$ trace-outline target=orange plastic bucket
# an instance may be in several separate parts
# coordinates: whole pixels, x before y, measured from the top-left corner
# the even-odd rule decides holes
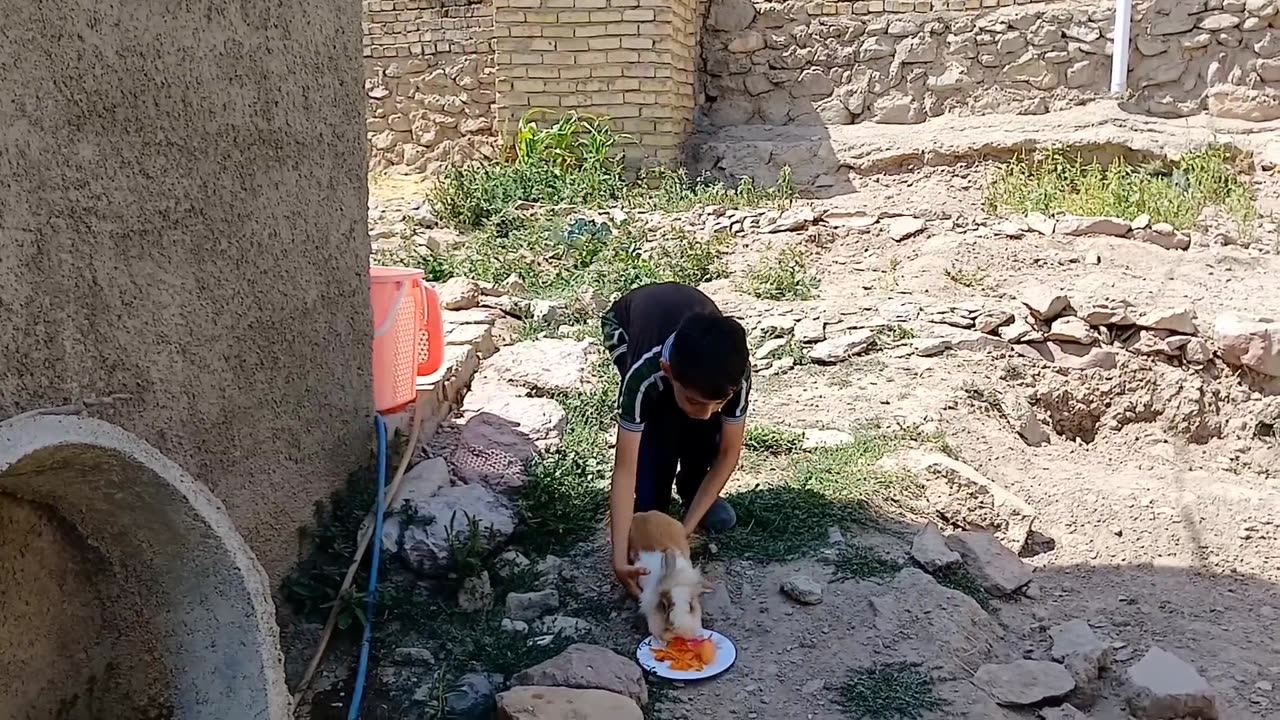
[[[372,266],[370,270],[370,291],[374,326],[373,347],[373,389],[375,409],[381,413],[391,412],[401,409],[416,399],[416,378],[436,373],[443,363],[444,349],[443,325],[440,305],[437,294],[425,281],[421,269]]]

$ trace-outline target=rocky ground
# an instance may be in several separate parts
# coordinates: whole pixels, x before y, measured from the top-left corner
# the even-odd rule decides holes
[[[734,234],[728,277],[703,288],[751,330],[757,377],[751,422],[758,438],[728,492],[750,513],[770,490],[800,488],[822,462],[859,478],[907,478],[912,489],[829,531],[797,553],[764,546],[743,534],[707,539],[699,554],[716,590],[707,598],[707,623],[737,643],[739,663],[720,679],[678,687],[646,681],[629,658],[642,636],[632,610],[611,585],[599,529],[553,548],[519,529],[544,499],[523,497],[529,459],[579,441],[586,398],[606,398],[594,343],[569,327],[521,343],[520,316],[554,326],[556,306],[521,300],[518,291],[453,280],[441,288],[450,310],[450,394],[471,387],[407,478],[401,497],[413,510],[391,518],[385,538],[398,563],[434,578],[460,556],[491,559],[455,576],[434,623],[471,615],[492,620],[493,641],[514,647],[499,667],[470,667],[458,686],[442,682],[452,645],[406,631],[383,636],[372,717],[502,717],[522,720],[605,716],[667,718],[840,718],[901,707],[927,718],[1271,718],[1280,713],[1280,591],[1280,330],[1279,257],[1274,253],[1275,227],[1264,220],[1247,238],[1208,215],[1196,232],[1180,233],[1137,220],[991,218],[980,209],[990,167],[975,166],[856,177],[848,194],[781,212],[701,210],[678,218],[643,216],[638,220]],[[817,282],[812,299],[767,301],[752,297],[747,279],[759,261],[798,248]],[[345,666],[335,661],[302,714],[320,719],[343,701]],[[371,213],[375,243],[403,236],[401,203],[377,201]],[[808,538],[830,507],[806,506],[783,518]],[[414,226],[420,244],[456,242],[420,208]],[[1253,179],[1266,215],[1280,184],[1264,173]],[[600,501],[599,487],[564,503]],[[542,524],[533,533],[551,537],[562,528]],[[510,537],[515,549],[493,560]]]

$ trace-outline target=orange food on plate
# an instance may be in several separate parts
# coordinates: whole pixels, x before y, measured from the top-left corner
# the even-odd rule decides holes
[[[661,648],[654,648],[653,653],[656,660],[667,663],[668,667],[674,671],[700,672],[715,659],[715,646],[713,641],[709,639],[699,639],[691,640],[677,637]]]

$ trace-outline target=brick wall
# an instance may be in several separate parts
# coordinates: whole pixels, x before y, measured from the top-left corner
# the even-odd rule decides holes
[[[691,0],[495,0],[495,39],[499,122],[510,130],[529,110],[540,109],[556,114],[570,110],[610,116],[618,129],[637,140],[629,154],[649,160],[667,162],[679,159],[682,143],[692,129],[698,25]]]
[[[414,174],[435,174],[445,164],[496,156],[497,140],[494,111],[495,73],[492,39],[494,32],[493,4],[476,0],[364,0],[364,47],[370,170]]]

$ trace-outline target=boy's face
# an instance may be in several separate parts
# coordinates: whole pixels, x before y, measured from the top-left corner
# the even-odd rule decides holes
[[[722,408],[729,398],[711,400],[703,397],[674,379],[670,366],[666,361],[661,361],[661,367],[665,375],[672,382],[675,400],[682,411],[691,418],[701,420],[708,419]]]

